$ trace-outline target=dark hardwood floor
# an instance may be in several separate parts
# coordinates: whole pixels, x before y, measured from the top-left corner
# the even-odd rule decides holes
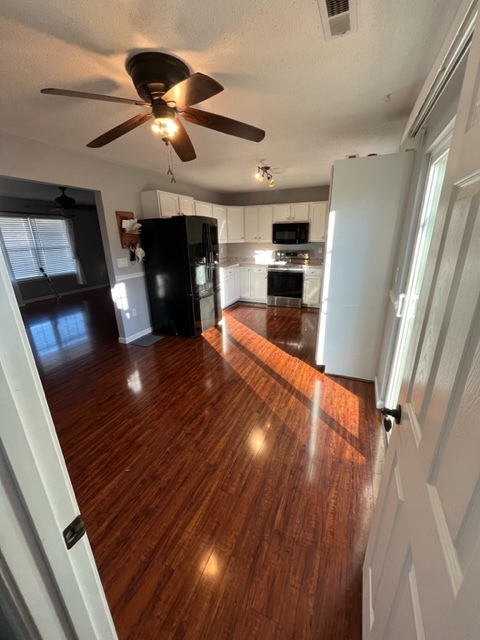
[[[53,417],[120,639],[228,640],[361,640],[361,573],[375,494],[384,453],[384,439],[371,384],[321,375],[313,366],[318,312],[292,309],[239,306],[225,313],[222,327],[212,329],[196,340],[167,337],[149,348],[118,344],[111,299],[100,290],[84,298],[76,296],[53,303],[32,305],[23,313]]]

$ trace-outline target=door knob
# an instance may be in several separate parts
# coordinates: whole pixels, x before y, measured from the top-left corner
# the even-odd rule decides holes
[[[389,420],[389,416],[393,417],[396,423],[400,425],[402,414],[401,405],[397,405],[396,409],[381,408],[381,412],[384,416],[383,423],[386,431],[388,432],[391,430],[392,424],[391,420]]]

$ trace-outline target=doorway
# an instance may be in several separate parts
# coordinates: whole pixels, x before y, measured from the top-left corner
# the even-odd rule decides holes
[[[0,176],[0,242],[7,263],[19,306],[47,299],[59,299],[64,295],[110,286],[103,243],[94,192],[89,190],[28,181]]]

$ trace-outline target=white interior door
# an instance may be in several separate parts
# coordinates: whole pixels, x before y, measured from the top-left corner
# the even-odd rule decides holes
[[[364,567],[364,604],[363,639],[414,640],[472,639],[479,637],[480,613],[478,598],[480,591],[480,447],[479,413],[480,409],[480,116],[480,33],[477,29],[471,48],[441,195],[412,332],[400,394],[403,416],[401,423],[395,426],[389,446]]]
[[[12,627],[28,629],[28,637],[49,640],[79,639],[84,640],[114,640],[117,636],[86,534],[68,550],[62,533],[79,513],[78,507],[65,465],[52,420],[8,275],[3,255],[0,250],[0,305],[2,318],[0,344],[0,585],[10,593],[8,613]]]

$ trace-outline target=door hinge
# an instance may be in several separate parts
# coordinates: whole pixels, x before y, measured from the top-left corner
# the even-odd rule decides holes
[[[72,548],[85,533],[85,528],[83,519],[81,515],[78,515],[67,527],[63,532],[63,537],[64,537],[67,549]]]

